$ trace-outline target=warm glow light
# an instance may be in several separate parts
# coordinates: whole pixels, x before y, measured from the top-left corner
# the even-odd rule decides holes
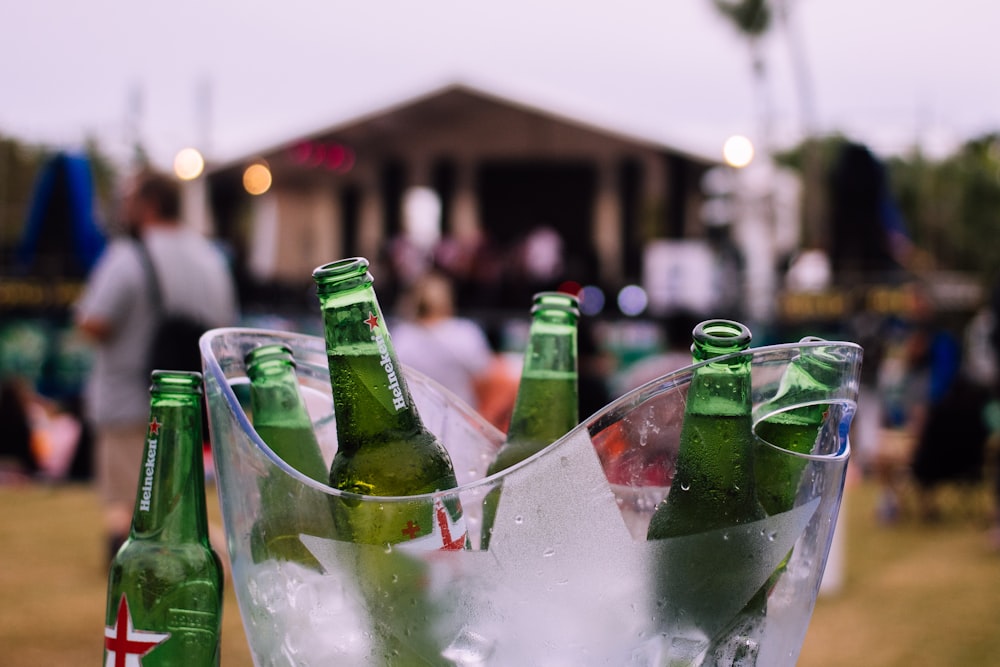
[[[735,168],[747,167],[753,159],[754,155],[754,148],[752,143],[747,137],[740,135],[734,135],[726,140],[723,149],[723,157],[728,165]]]
[[[175,156],[173,165],[175,174],[179,179],[187,181],[196,179],[202,174],[205,164],[204,158],[198,150],[194,148],[189,147],[181,150]]]
[[[272,175],[267,165],[262,163],[256,163],[247,167],[243,175],[243,184],[246,191],[252,195],[260,195],[265,193],[270,189],[272,182]]]

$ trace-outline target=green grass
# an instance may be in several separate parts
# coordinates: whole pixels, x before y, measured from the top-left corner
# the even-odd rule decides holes
[[[865,483],[849,488],[844,510],[846,568],[842,589],[819,599],[799,663],[800,667],[907,667],[1000,664],[1000,555],[988,548],[983,521],[955,515],[929,526],[908,519],[892,527],[879,526],[873,518],[877,489]],[[0,488],[0,595],[0,648],[3,667],[73,667],[100,664],[106,584],[98,502],[90,488],[82,486],[48,487]],[[232,591],[228,586],[224,618],[222,667],[248,667],[252,665]],[[212,521],[219,522],[214,490],[208,494]]]

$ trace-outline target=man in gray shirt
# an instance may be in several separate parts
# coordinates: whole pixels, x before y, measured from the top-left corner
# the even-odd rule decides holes
[[[156,313],[137,239],[145,244],[156,270],[165,311],[190,315],[210,327],[231,326],[237,322],[236,293],[232,275],[224,257],[210,241],[180,222],[180,190],[176,181],[155,172],[140,173],[125,196],[123,221],[130,236],[112,241],[92,271],[84,292],[76,306],[77,325],[95,344],[94,363],[84,391],[85,414],[95,432],[95,472],[104,512],[104,520],[111,556],[127,536],[138,482],[139,462],[146,434],[149,406],[147,357],[155,327]]]

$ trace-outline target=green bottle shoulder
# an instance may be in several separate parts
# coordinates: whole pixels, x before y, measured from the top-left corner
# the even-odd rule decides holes
[[[111,571],[113,576],[117,570],[123,573],[130,571],[161,572],[168,575],[205,573],[217,570],[221,572],[221,562],[217,554],[209,546],[196,542],[165,542],[153,539],[131,539],[125,543],[112,562]]]

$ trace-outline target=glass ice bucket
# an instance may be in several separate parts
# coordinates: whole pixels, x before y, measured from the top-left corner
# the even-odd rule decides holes
[[[321,496],[340,493],[295,472],[260,440],[248,415],[244,354],[258,344],[280,342],[294,350],[301,387],[327,462],[337,447],[324,343],[320,338],[264,330],[218,329],[204,334],[201,344],[218,489],[239,609],[256,665],[365,665],[532,666],[794,665],[805,635],[823,573],[842,494],[849,453],[848,431],[856,406],[862,349],[850,342],[797,343],[751,349],[756,427],[778,414],[805,404],[822,405],[823,422],[810,452],[793,454],[757,438],[756,453],[796,471],[789,508],[763,520],[685,537],[647,542],[646,529],[653,511],[669,490],[692,365],[661,377],[611,403],[542,452],[491,478],[484,474],[504,436],[443,388],[416,372],[406,371],[408,384],[427,427],[441,438],[453,460],[460,487],[426,497],[427,503],[461,501],[469,536],[465,550],[424,552],[342,542],[333,535],[298,535],[315,560],[314,566],[253,556],[253,525],[266,516],[279,523],[283,508],[262,506],[260,488],[270,476],[289,476]],[[799,395],[788,405],[774,399],[783,373],[805,347],[823,345],[841,360],[837,386],[818,395]],[[488,550],[480,548],[483,498],[496,486],[503,486]],[[357,502],[388,506],[403,499],[358,497]],[[765,594],[767,608],[746,611]]]

